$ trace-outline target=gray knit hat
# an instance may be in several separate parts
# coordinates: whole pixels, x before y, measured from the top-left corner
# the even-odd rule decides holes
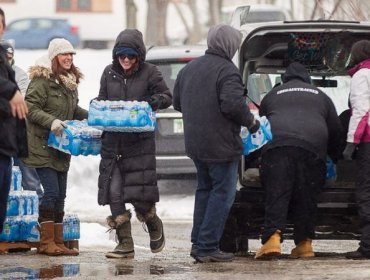
[[[63,38],[56,38],[49,42],[48,53],[49,59],[52,60],[59,54],[64,54],[69,53],[76,54],[76,52],[71,43],[67,40]]]

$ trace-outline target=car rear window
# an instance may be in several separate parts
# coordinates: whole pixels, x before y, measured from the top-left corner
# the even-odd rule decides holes
[[[175,81],[179,72],[186,64],[186,62],[182,62],[175,61],[177,62],[170,61],[172,62],[164,61],[159,61],[152,64],[158,65],[157,66],[161,72],[165,81],[171,92],[173,92]]]

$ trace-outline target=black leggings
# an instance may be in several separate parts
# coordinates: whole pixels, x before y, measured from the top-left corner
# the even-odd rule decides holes
[[[121,197],[122,179],[120,171],[118,167],[116,167],[113,172],[110,186],[109,199],[110,203],[109,203],[112,216],[115,217],[122,214],[126,211],[126,208],[125,203],[122,202]],[[142,201],[144,202],[134,202],[130,203],[134,206],[136,212],[137,212],[144,216],[149,212],[151,208],[155,206],[155,203],[151,202],[146,202]]]

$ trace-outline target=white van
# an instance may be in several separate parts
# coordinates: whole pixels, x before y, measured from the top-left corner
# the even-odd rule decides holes
[[[266,4],[256,4],[254,5],[243,6],[244,8],[249,7],[247,11],[248,15],[245,17],[245,21],[241,24],[252,23],[262,22],[281,21],[287,21],[291,20],[291,16],[289,12],[285,9],[279,6]],[[228,6],[221,9],[221,21],[224,23],[231,23],[231,19],[233,18],[233,14],[237,7],[235,6]]]

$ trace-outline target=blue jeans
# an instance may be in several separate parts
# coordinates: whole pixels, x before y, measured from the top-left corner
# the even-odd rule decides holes
[[[224,163],[210,163],[194,160],[195,165],[197,169],[197,180],[198,184],[195,196],[195,202],[193,218],[193,226],[191,236],[191,241],[197,249],[197,254],[201,256],[219,250],[219,242],[222,236],[225,224],[231,207],[235,199],[237,178],[238,160]]]
[[[36,168],[37,173],[40,179],[42,185],[44,189],[44,195],[39,206],[39,209],[57,212],[64,212],[64,207],[66,195],[67,183],[67,172],[60,172],[50,168]]]
[[[40,180],[35,168],[29,167],[25,165],[22,161],[16,158],[14,158],[14,165],[18,165],[20,169],[22,176],[22,186],[23,190],[36,191],[36,192],[38,196],[40,202],[43,196],[43,191],[41,185]]]
[[[11,158],[6,156],[0,155],[0,233],[1,233],[3,229],[3,225],[6,216],[7,202],[10,189],[11,181],[12,167]]]

